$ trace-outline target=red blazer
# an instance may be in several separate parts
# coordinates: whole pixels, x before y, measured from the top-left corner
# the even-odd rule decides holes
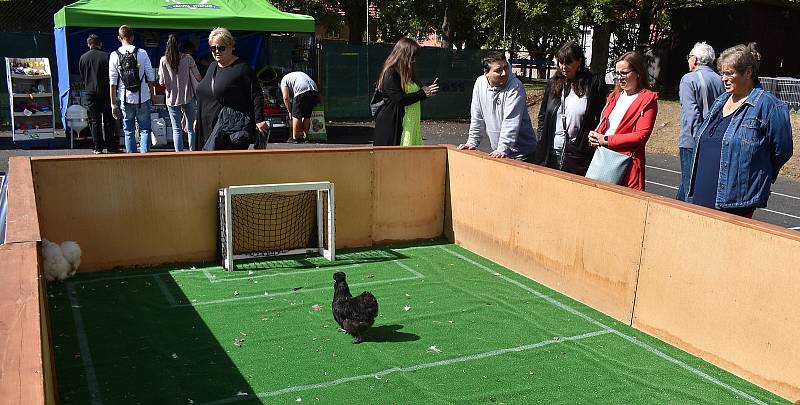
[[[631,105],[623,117],[614,135],[608,138],[608,148],[621,153],[630,154],[635,150],[637,151],[633,156],[627,179],[623,184],[630,188],[644,191],[645,175],[645,145],[651,135],[654,125],[658,110],[658,95],[650,90],[641,90],[638,96]],[[613,93],[608,96],[606,104],[601,114],[601,119],[597,132],[604,133],[609,127],[608,119],[619,97],[619,93]]]

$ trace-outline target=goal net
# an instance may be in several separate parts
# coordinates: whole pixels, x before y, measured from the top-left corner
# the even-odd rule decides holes
[[[282,255],[291,255],[311,253],[318,253],[332,262],[335,258],[334,184],[330,182],[308,182],[259,185],[231,186],[219,190],[219,206],[222,260],[224,268],[229,271],[235,270],[234,260]]]

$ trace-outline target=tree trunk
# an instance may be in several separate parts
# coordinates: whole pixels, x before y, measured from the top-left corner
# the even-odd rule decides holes
[[[353,44],[358,44],[363,42],[363,35],[365,31],[366,7],[365,3],[358,1],[347,1],[344,8],[345,13],[345,17],[348,27],[348,43]]]
[[[444,17],[441,29],[442,29],[442,48],[451,49],[453,44],[452,41],[452,27],[450,22],[451,20],[451,8],[448,3],[445,7]]]
[[[592,40],[592,52],[590,65],[590,69],[597,77],[604,78],[608,67],[609,50],[610,44],[611,27],[609,22],[604,23],[593,26]]]
[[[654,7],[653,0],[642,0],[642,7],[640,11],[638,20],[639,24],[639,29],[637,37],[636,50],[643,55],[649,48],[650,42],[651,27],[653,20]]]

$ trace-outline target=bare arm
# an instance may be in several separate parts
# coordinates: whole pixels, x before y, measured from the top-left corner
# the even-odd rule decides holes
[[[289,116],[290,120],[292,117],[291,101],[290,99],[288,89],[287,87],[281,87],[281,90],[285,106],[287,109]]]

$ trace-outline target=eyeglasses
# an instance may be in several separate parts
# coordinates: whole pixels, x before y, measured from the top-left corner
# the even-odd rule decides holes
[[[628,71],[616,71],[614,72],[617,77],[626,77],[631,73],[634,71],[630,70]]]
[[[219,51],[220,53],[225,51],[226,50],[226,46],[222,45],[216,46],[213,45],[209,47],[212,52],[216,52]]]
[[[689,54],[686,56],[687,60],[687,61],[694,57],[696,58],[696,56],[692,54]]]
[[[736,72],[735,71],[731,71],[727,72],[723,71],[720,73],[721,78],[731,78],[735,76],[736,74]]]

